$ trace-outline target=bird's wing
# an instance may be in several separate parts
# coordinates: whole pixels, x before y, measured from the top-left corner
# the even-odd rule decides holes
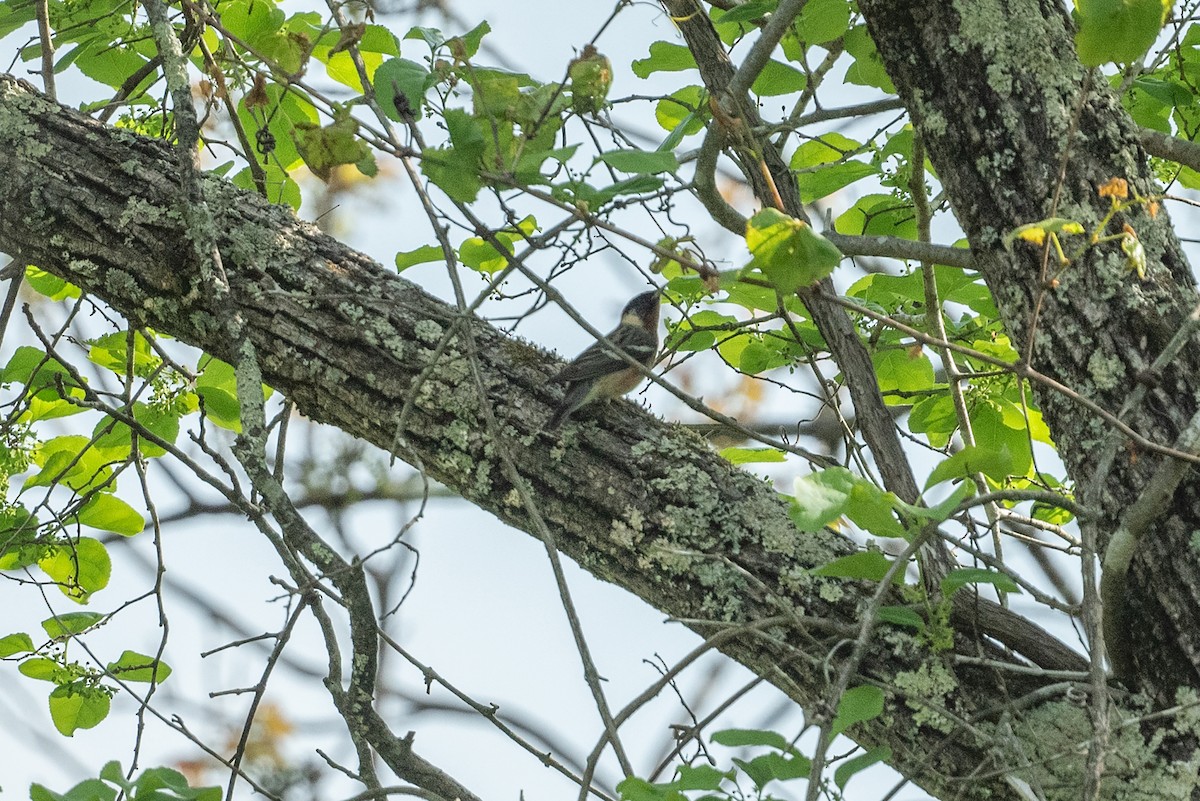
[[[598,340],[550,380],[557,382],[570,382],[596,378],[627,368],[629,364],[613,350]],[[608,339],[623,350],[631,357],[643,363],[650,362],[657,350],[657,336],[640,328],[629,326],[625,326],[610,334]]]

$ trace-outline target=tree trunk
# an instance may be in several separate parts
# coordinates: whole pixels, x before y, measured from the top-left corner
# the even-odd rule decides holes
[[[1074,53],[1072,24],[1062,4],[1048,0],[961,6],[951,3],[914,4],[903,0],[862,0],[860,6],[889,73],[926,144],[930,156],[1019,352],[1031,354],[1031,366],[1109,411],[1153,443],[1173,447],[1197,410],[1200,375],[1200,340],[1195,339],[1159,371],[1150,367],[1199,303],[1193,276],[1165,212],[1142,206],[1117,216],[1105,233],[1132,226],[1145,249],[1148,267],[1144,281],[1132,271],[1116,241],[1093,247],[1060,271],[1052,251],[1046,273],[1043,249],[1023,242],[1006,245],[1006,235],[1019,226],[1052,217],[1077,220],[1090,232],[1110,209],[1097,188],[1118,177],[1144,197],[1158,192],[1134,126],[1101,75],[1084,70]],[[1191,471],[1139,544],[1127,586],[1125,618],[1138,622],[1118,633],[1126,640],[1108,644],[1128,652],[1134,661],[1132,680],[1162,707],[1175,703],[1179,687],[1200,688],[1200,567],[1194,534],[1200,529],[1200,483]],[[1095,508],[1098,539],[1102,549],[1165,457],[1136,446],[1070,396],[1035,383],[1032,387],[1082,501]],[[1125,410],[1125,401],[1140,383],[1147,390],[1143,401]]]

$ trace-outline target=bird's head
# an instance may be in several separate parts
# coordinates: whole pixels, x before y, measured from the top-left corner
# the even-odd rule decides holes
[[[631,299],[622,310],[621,323],[628,325],[638,325],[652,331],[657,329],[661,299],[661,291],[653,290],[638,295]]]

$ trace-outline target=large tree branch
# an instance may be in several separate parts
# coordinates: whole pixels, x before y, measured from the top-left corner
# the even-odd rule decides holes
[[[212,178],[203,182],[234,303],[260,359],[264,377],[309,416],[390,450],[397,440],[396,425],[416,379],[432,362],[442,335],[458,322],[470,328],[487,397],[480,397],[459,335],[443,350],[412,401],[400,454],[510,525],[529,531],[530,521],[495,461],[495,449],[504,447],[535,489],[542,516],[559,530],[558,547],[595,575],[620,585],[704,635],[777,615],[794,622],[724,640],[721,649],[803,704],[815,704],[827,692],[826,670],[846,657],[838,645],[875,592],[872,585],[817,578],[806,572],[854,549],[847,540],[831,532],[799,533],[772,487],[726,463],[688,432],[663,425],[623,403],[604,413],[604,426],[580,425],[563,442],[540,431],[558,395],[546,382],[558,364],[534,347],[472,318],[460,321],[454,309],[299,220],[289,212]],[[0,76],[0,249],[76,283],[131,319],[228,359],[234,355],[191,258],[174,161],[163,144],[105,127],[40,97],[28,84]],[[875,637],[854,680],[876,683],[889,691],[888,715],[855,732],[865,742],[890,745],[898,768],[934,794],[978,799],[1013,797],[1008,780],[1024,762],[997,733],[996,693],[1033,694],[1031,703],[1055,719],[1080,712],[1036,677],[996,667],[1012,657],[992,642],[999,638],[1042,667],[1078,667],[1078,658],[1028,621],[980,601],[974,624],[962,628],[955,644],[961,655],[994,659],[987,667],[959,665],[897,628]],[[951,684],[928,694],[914,678],[922,667],[954,676]],[[1046,745],[1072,754],[1074,731],[1064,726],[1059,734],[1039,732]],[[480,403],[490,403],[504,442],[482,435]],[[965,780],[982,765],[987,777]]]

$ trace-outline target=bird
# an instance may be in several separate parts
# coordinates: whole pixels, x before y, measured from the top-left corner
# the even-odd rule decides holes
[[[654,290],[637,295],[628,302],[622,311],[619,326],[607,335],[607,342],[596,341],[551,379],[551,383],[567,383],[566,395],[545,426],[548,431],[555,430],[577,410],[589,403],[618,397],[634,389],[643,379],[643,373],[631,365],[610,346],[615,346],[630,357],[648,368],[653,365],[658,351],[658,335],[660,291]]]

